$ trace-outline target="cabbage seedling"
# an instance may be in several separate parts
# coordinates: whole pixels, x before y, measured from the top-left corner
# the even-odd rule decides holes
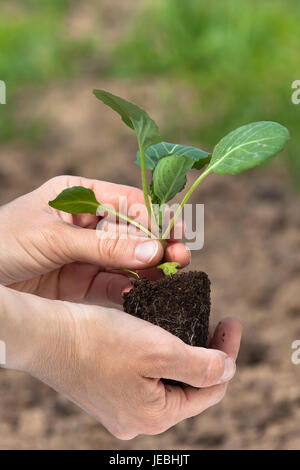
[[[151,223],[151,230],[128,217],[103,204],[97,200],[92,190],[77,186],[63,190],[54,200],[49,202],[50,207],[73,214],[88,213],[97,214],[98,209],[110,213],[143,231],[148,237],[160,239],[163,244],[170,234],[175,222],[192,194],[203,180],[211,173],[222,174],[237,174],[254,167],[270,159],[282,151],[289,138],[289,132],[285,127],[275,122],[263,121],[243,125],[222,138],[211,153],[197,148],[163,141],[157,126],[144,110],[134,104],[103,90],[93,90],[96,97],[119,114],[126,125],[136,132],[138,150],[135,163],[140,166],[142,185],[145,203]],[[205,272],[176,273],[179,267],[178,263],[161,263],[158,267],[166,276],[155,281],[150,281],[127,269],[123,270],[137,277],[131,290],[124,294],[123,308],[126,312],[162,327],[192,346],[206,346],[207,341],[210,309],[210,282]],[[166,204],[185,188],[187,181],[187,174],[192,168],[200,173],[188,189],[170,221],[165,224],[166,214]],[[147,184],[147,171],[151,172],[151,184]]]
[[[95,89],[93,94],[101,101],[120,115],[124,123],[130,128],[135,131],[139,148],[135,163],[141,167],[141,179],[145,203],[150,218],[157,230],[158,235],[129,217],[103,205],[96,198],[92,190],[77,186],[63,190],[54,200],[49,202],[50,207],[74,214],[85,213],[96,214],[99,209],[113,214],[128,223],[132,224],[151,238],[158,238],[163,242],[167,239],[175,222],[192,194],[198,186],[210,173],[223,174],[237,174],[256,166],[275,156],[282,151],[289,137],[289,131],[283,126],[275,122],[263,121],[247,124],[231,132],[220,140],[211,153],[194,147],[165,142],[160,135],[158,127],[145,111],[136,105],[106,91]],[[186,175],[192,169],[203,170],[185,194],[178,208],[166,227],[164,227],[164,216],[166,204],[185,188],[187,181]],[[167,275],[176,273],[178,267],[164,262],[160,267]],[[148,187],[146,171],[151,171],[151,182]]]

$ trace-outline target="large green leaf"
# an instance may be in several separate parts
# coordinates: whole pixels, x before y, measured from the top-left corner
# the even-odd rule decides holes
[[[96,97],[119,114],[121,117],[124,123],[136,132],[140,145],[144,151],[150,146],[162,141],[159,130],[155,122],[151,119],[147,113],[136,105],[121,98],[106,91],[95,89],[93,92]]]
[[[263,121],[248,124],[237,129],[227,135],[219,142],[215,148],[209,165],[207,168],[218,174],[236,174],[260,164],[266,160],[270,159],[283,150],[285,144],[290,137],[289,132],[286,128],[275,122]]]
[[[93,191],[90,189],[79,186],[73,186],[75,187],[68,188],[64,190],[53,200],[49,202],[49,205],[54,208],[68,213],[75,214],[87,213],[92,214],[96,214],[98,207],[99,209],[100,204],[97,200]]]
[[[172,155],[180,157],[185,156],[189,157],[194,160],[193,168],[200,169],[206,164],[210,161],[210,154],[207,152],[197,148],[190,146],[186,146],[165,142],[161,142],[151,146],[146,150],[145,157],[145,164],[146,168],[153,170],[156,166],[159,160],[164,157]],[[140,166],[140,153],[138,150],[135,163]]]
[[[192,167],[194,163],[193,159],[185,156],[179,157],[172,155],[160,159],[153,172],[153,189],[155,194],[160,200],[162,204],[167,202],[170,200],[185,187],[186,181],[186,174]]]

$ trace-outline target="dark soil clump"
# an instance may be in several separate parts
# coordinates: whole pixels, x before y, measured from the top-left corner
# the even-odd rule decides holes
[[[206,273],[199,271],[184,273],[179,273],[165,277],[156,281],[150,281],[146,279],[139,279],[132,282],[134,287],[130,292],[124,294],[124,311],[137,317],[155,324],[165,329],[179,338],[189,345],[205,347],[207,343],[209,322],[210,306],[210,282]]]

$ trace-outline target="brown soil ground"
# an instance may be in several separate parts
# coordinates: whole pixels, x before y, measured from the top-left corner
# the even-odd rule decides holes
[[[199,416],[181,423],[159,436],[141,436],[131,441],[120,441],[114,438],[99,424],[74,405],[45,385],[22,373],[0,370],[0,449],[295,449],[300,448],[300,367],[291,363],[291,342],[300,338],[300,222],[299,202],[278,171],[267,171],[261,173],[253,172],[237,177],[210,176],[194,198],[194,202],[205,202],[205,246],[200,252],[193,252],[192,269],[199,269],[208,273],[212,283],[212,321],[215,325],[222,316],[238,316],[245,327],[237,373],[222,403]],[[20,104],[20,117],[25,118],[27,113],[49,119],[49,130],[40,148],[32,149],[17,143],[2,146],[0,150],[0,201],[4,203],[28,191],[55,175],[69,173],[133,185],[139,181],[139,170],[134,167],[135,139],[112,113],[102,107],[91,96],[90,90],[97,85],[146,104],[148,110],[161,123],[167,114],[152,99],[155,87],[168,87],[168,84],[91,81],[80,80],[71,84],[54,87],[34,100],[27,96]],[[181,97],[186,98],[183,89]]]
[[[215,324],[222,316],[238,316],[244,324],[244,335],[237,374],[223,402],[200,416],[182,423],[158,437],[141,436],[129,442],[116,440],[106,430],[74,405],[44,385],[24,374],[0,370],[0,449],[7,449],[133,449],[147,448],[156,449],[253,449],[278,448],[291,449],[300,448],[300,368],[291,363],[291,342],[300,337],[300,221],[299,202],[278,173],[269,171],[264,173],[253,172],[237,177],[212,176],[203,185],[193,201],[205,203],[205,247],[199,252],[193,252],[192,269],[201,269],[208,273],[212,282],[212,320]],[[1,180],[0,195],[3,203],[33,188],[54,175],[70,173],[134,185],[139,181],[139,170],[132,165],[135,149],[135,139],[111,112],[102,107],[89,95],[94,83],[74,83],[68,91],[59,87],[49,91],[47,96],[40,100],[36,110],[33,102],[30,113],[47,114],[53,120],[42,146],[33,150],[17,144],[2,146],[0,157]],[[154,85],[140,84],[135,91],[133,85],[110,83],[109,88],[122,94],[127,87],[127,94],[141,102],[147,102],[160,122],[164,115],[148,100]],[[103,88],[109,84],[101,82]]]

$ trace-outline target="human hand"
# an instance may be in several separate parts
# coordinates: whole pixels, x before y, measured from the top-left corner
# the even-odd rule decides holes
[[[69,300],[78,302],[87,301],[96,303],[106,300],[122,303],[122,292],[130,287],[128,276],[112,271],[121,268],[127,268],[135,270],[144,270],[146,276],[153,279],[161,275],[161,271],[153,268],[163,257],[163,248],[157,240],[143,239],[135,237],[125,239],[119,238],[115,239],[96,235],[96,227],[100,217],[92,215],[71,215],[54,210],[47,203],[52,200],[64,189],[73,186],[83,186],[94,190],[96,197],[104,205],[113,205],[118,211],[119,197],[126,197],[128,208],[135,203],[144,204],[142,191],[136,188],[99,181],[69,176],[61,176],[52,179],[39,188],[1,207],[0,212],[1,233],[0,254],[0,283],[22,291],[53,299]],[[183,268],[189,261],[189,253],[183,244],[178,241],[171,240],[167,242],[164,255],[166,261],[178,261]]]
[[[2,327],[9,317],[6,312],[0,324],[6,339],[8,356],[7,367],[24,371],[43,381],[75,403],[99,421],[115,436],[121,439],[130,439],[139,434],[159,434],[182,420],[200,413],[219,402],[225,394],[227,383],[233,376],[241,335],[241,324],[235,319],[226,319],[218,325],[211,341],[209,349],[188,346],[179,339],[157,326],[114,309],[49,300],[27,294],[19,293],[7,289],[5,304],[10,306],[14,319],[10,328]],[[164,385],[161,377],[183,382],[190,385],[185,387]]]

